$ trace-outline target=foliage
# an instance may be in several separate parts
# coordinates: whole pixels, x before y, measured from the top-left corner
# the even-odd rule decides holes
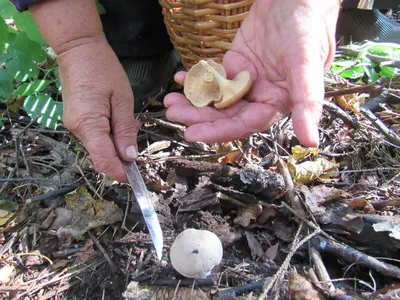
[[[37,27],[29,11],[22,12],[18,12],[9,0],[0,0],[0,44],[3,48],[0,57],[0,101],[8,105],[13,102],[16,98],[24,98],[23,106],[30,117],[37,118],[39,123],[52,129],[56,129],[57,125],[57,121],[61,120],[62,114],[62,102],[59,101],[61,88],[59,82],[57,65],[54,56],[45,41]],[[3,118],[0,123],[2,125]]]
[[[11,107],[10,103],[14,103],[16,99],[22,98],[23,107],[27,113],[32,118],[37,118],[38,123],[52,129],[56,129],[59,121],[62,119],[63,107],[61,100],[61,88],[58,73],[58,67],[55,59],[55,55],[47,44],[37,27],[29,11],[22,12],[18,12],[13,4],[8,0],[0,0],[0,45],[3,49],[0,53],[0,103],[6,103],[9,110],[17,110],[21,107]],[[96,0],[96,4],[98,9],[99,14],[106,13],[104,7]],[[0,117],[0,127],[4,125],[6,118]]]
[[[331,71],[345,78],[356,81],[361,80],[368,82],[373,82],[382,77],[391,78],[396,77],[400,75],[400,68],[390,66],[387,64],[394,60],[400,60],[400,45],[395,43],[381,43],[366,41],[359,44],[353,44],[348,47],[358,55],[352,56],[342,54],[336,57],[331,67]],[[379,64],[372,57],[379,58],[383,61]]]

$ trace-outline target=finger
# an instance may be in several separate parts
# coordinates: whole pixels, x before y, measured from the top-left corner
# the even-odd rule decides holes
[[[190,142],[201,142],[212,143],[232,141],[233,140],[242,138],[254,133],[263,131],[278,120],[282,116],[276,109],[276,108],[267,104],[255,103],[250,103],[242,109],[238,115],[234,117],[217,119],[211,122],[199,123],[188,127],[185,133],[185,139]]]
[[[186,72],[184,71],[180,71],[176,73],[174,77],[174,80],[178,83],[182,85],[184,84],[185,76],[186,76]]]
[[[134,110],[133,95],[130,88],[123,93],[123,90],[114,93],[111,99],[111,125],[114,144],[118,154],[123,160],[130,161],[136,159],[138,155],[137,142],[137,134],[140,124],[140,122],[134,119]]]
[[[319,141],[318,125],[322,112],[322,103],[324,92],[323,69],[324,67],[322,62],[318,59],[319,55],[313,53],[309,53],[310,57],[316,57],[304,61],[304,63],[292,63],[287,71],[289,86],[289,94],[293,104],[292,113],[292,120],[295,133],[300,142],[306,146],[311,147],[318,147]]]
[[[168,108],[169,107],[176,105],[187,105],[192,106],[192,104],[190,102],[182,93],[173,92],[168,94],[164,97],[164,106]]]
[[[80,115],[73,118],[72,123],[68,121],[68,115],[66,115],[65,121],[66,127],[74,133],[83,144],[89,153],[94,166],[95,170],[99,172],[104,173],[115,180],[126,182],[126,178],[123,171],[121,163],[117,155],[115,147],[110,135],[110,129],[108,116],[97,114],[92,112],[86,113],[81,112]]]
[[[211,107],[202,107],[200,108],[185,104],[181,104],[178,102],[167,109],[166,114],[167,119],[171,121],[175,121],[187,125],[192,125],[198,123],[209,122],[213,122],[217,120],[232,117],[236,115],[246,106],[248,102],[244,100],[242,100],[227,108],[219,110],[215,108]]]

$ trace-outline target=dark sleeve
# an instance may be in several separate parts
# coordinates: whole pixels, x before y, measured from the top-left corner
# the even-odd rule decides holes
[[[15,6],[18,11],[21,12],[22,12],[28,9],[28,6],[38,3],[44,0],[10,0]]]

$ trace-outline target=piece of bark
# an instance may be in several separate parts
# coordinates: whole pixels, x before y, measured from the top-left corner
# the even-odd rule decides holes
[[[264,169],[257,165],[248,165],[243,168],[237,168],[226,165],[201,161],[192,161],[181,159],[175,159],[167,162],[167,166],[175,170],[177,175],[185,176],[196,181],[200,176],[205,176],[209,177],[212,183],[227,187],[230,186],[240,191],[262,197],[264,201],[275,198],[276,196],[281,195],[285,188],[285,184],[281,175]]]

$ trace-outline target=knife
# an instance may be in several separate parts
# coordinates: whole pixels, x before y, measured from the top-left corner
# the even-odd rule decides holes
[[[158,259],[161,260],[162,256],[163,242],[163,235],[160,224],[152,203],[149,197],[148,192],[146,186],[135,161],[129,162],[125,161],[121,159],[122,164],[128,180],[138,203],[140,207],[141,211],[149,231]]]

